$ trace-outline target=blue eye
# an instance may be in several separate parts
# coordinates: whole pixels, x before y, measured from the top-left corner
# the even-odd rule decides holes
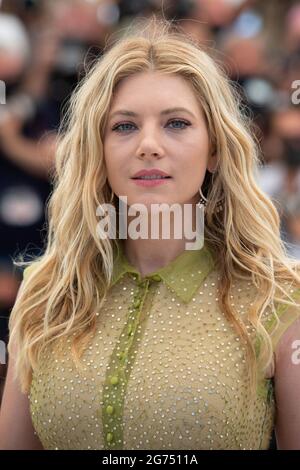
[[[174,119],[170,121],[169,120],[168,124],[176,122],[175,123],[185,124],[184,125],[184,127],[173,127],[173,129],[177,130],[185,129],[186,127],[191,125],[191,123],[187,121],[184,121],[180,119]],[[134,126],[134,124],[130,123],[122,123],[115,125],[112,129],[113,131],[122,132],[124,131],[125,132],[132,130],[130,129],[124,129],[123,127],[123,131],[122,131],[121,126]]]
[[[187,121],[185,121],[178,119],[174,119],[168,122],[171,123],[179,123],[184,124],[184,127],[176,127],[173,129],[183,129],[191,125],[192,124]]]
[[[123,126],[131,126],[134,124],[128,123],[123,123],[119,124],[113,127],[112,130],[115,131],[121,132],[120,131],[120,127]],[[129,129],[125,129],[125,131],[127,130]]]

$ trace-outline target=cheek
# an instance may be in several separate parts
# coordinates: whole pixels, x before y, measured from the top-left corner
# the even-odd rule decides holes
[[[203,177],[204,178],[207,167],[207,160],[206,155],[202,155],[201,152],[197,151],[192,154],[187,155],[187,158],[183,159],[179,159],[179,164],[178,162],[177,169],[178,169],[177,174],[180,178],[190,182],[197,181]]]
[[[205,177],[207,165],[206,156],[204,152],[202,153],[199,144],[195,152],[195,148],[191,149],[190,153],[186,154],[187,158],[183,161],[182,158],[178,159],[178,163],[176,171],[176,175],[178,192],[186,197],[191,197],[198,193],[199,189],[202,185]]]
[[[118,164],[119,160],[118,155],[118,150],[114,146],[110,144],[109,139],[104,145],[103,150],[104,148],[104,158],[108,176],[111,178],[113,178],[119,173],[118,168]]]
[[[111,187],[115,193],[119,195],[127,193],[126,172],[126,166],[124,166],[118,155],[109,154],[109,157],[106,162],[107,175],[108,181]]]
[[[119,191],[121,182],[121,172],[120,168],[118,168],[114,161],[110,161],[108,166],[107,169],[107,176],[110,184],[113,188],[115,191]]]
[[[117,143],[107,138],[107,142],[103,145],[104,157],[107,168],[110,168],[110,171],[113,172],[118,171],[119,174],[124,169],[128,168],[128,156],[130,154],[123,144]]]

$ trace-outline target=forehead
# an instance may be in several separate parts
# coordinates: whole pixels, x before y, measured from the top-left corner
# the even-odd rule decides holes
[[[146,109],[160,112],[161,109],[171,107],[183,107],[188,109],[195,114],[199,111],[199,102],[190,84],[181,76],[174,74],[165,74],[158,72],[141,72],[125,78],[119,82],[114,91],[110,111],[110,115],[119,109],[120,107],[141,113]]]

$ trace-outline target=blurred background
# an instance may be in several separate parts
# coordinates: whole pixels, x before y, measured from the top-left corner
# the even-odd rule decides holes
[[[280,213],[282,237],[291,256],[300,259],[300,14],[300,2],[288,0],[28,0],[0,0],[0,307],[0,377],[5,378],[6,369],[3,345],[7,343],[7,322],[23,275],[14,268],[12,259],[22,252],[34,256],[42,252],[47,234],[45,220],[45,206],[51,191],[51,174],[54,163],[56,133],[68,98],[90,62],[101,55],[107,37],[113,33],[122,34],[122,29],[138,16],[145,18],[153,14],[174,20],[191,36],[195,38],[223,64],[231,80],[235,82],[243,98],[243,111],[253,118],[253,130],[259,143],[262,155],[262,164],[257,173],[257,180],[263,190],[271,196]]]

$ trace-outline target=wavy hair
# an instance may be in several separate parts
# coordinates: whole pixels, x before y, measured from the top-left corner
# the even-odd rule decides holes
[[[33,269],[21,285],[9,320],[10,337],[8,351],[16,347],[16,373],[24,392],[29,390],[33,372],[44,348],[63,337],[72,338],[72,352],[76,365],[81,366],[80,358],[95,329],[97,313],[101,310],[112,277],[114,240],[98,238],[96,230],[96,209],[101,204],[112,202],[117,206],[117,200],[108,183],[103,152],[103,135],[114,89],[123,78],[140,72],[149,71],[180,75],[191,85],[196,97],[204,112],[211,144],[218,152],[218,165],[216,173],[206,176],[203,188],[208,199],[205,222],[205,237],[217,257],[220,279],[218,287],[220,309],[246,344],[251,390],[255,393],[258,362],[266,368],[272,359],[272,344],[270,336],[263,325],[262,316],[267,306],[277,302],[295,306],[295,300],[283,289],[283,280],[300,286],[299,263],[290,259],[280,236],[280,219],[277,209],[270,199],[257,185],[254,171],[260,163],[258,147],[253,136],[250,120],[242,109],[240,95],[236,87],[228,78],[221,65],[209,53],[170,21],[154,18],[127,28],[120,37],[107,44],[102,55],[97,58],[72,94],[59,134],[53,178],[53,190],[47,205],[48,235],[44,253],[32,262]],[[236,276],[251,279],[259,292],[248,310],[248,320],[262,341],[258,361],[255,346],[230,299],[232,285]],[[215,212],[216,204],[222,198],[223,211]],[[23,266],[31,263],[15,260],[16,265]]]

